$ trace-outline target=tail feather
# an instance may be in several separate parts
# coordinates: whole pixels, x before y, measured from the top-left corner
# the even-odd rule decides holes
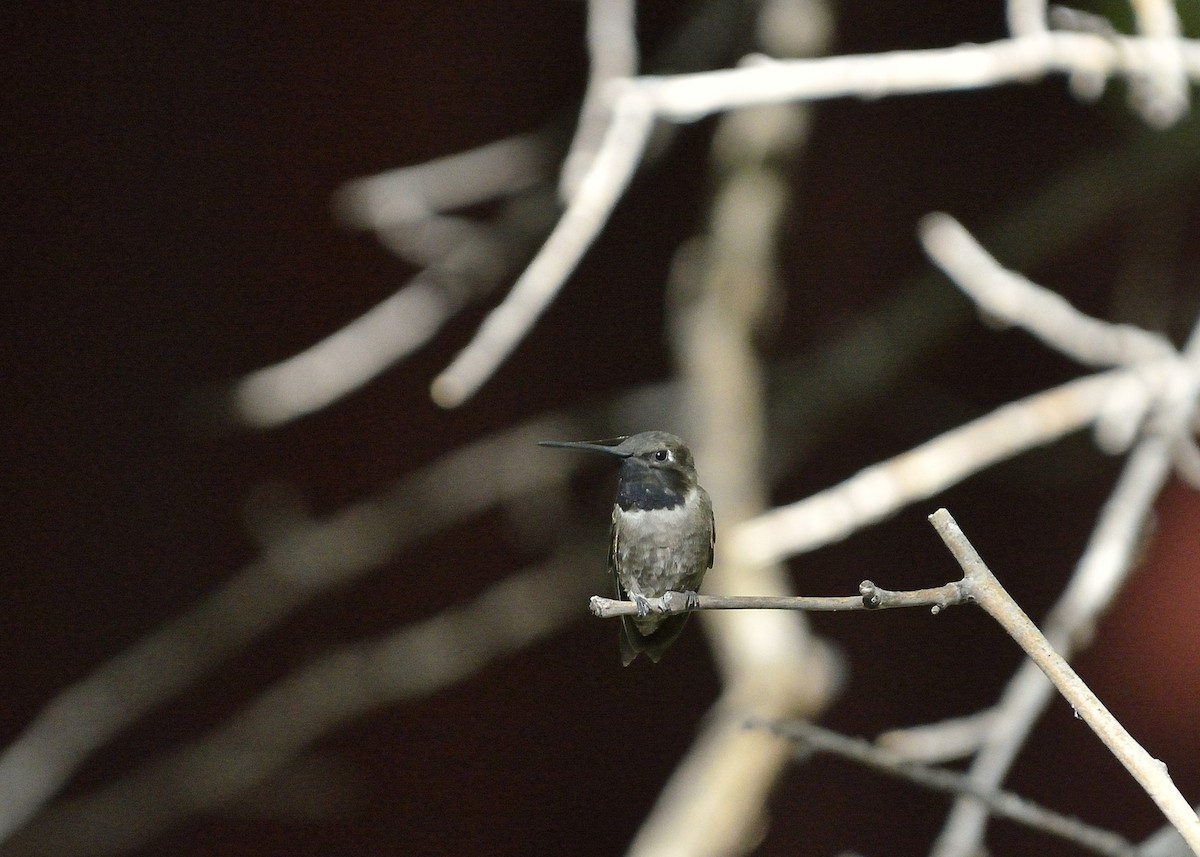
[[[619,645],[622,663],[626,667],[640,654],[644,654],[653,662],[657,663],[666,649],[672,644],[682,631],[689,616],[688,612],[664,617],[652,633],[644,634],[639,630],[632,617],[622,617],[619,635]]]

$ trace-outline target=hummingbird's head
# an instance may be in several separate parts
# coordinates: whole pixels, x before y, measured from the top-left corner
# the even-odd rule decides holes
[[[547,447],[585,450],[606,454],[656,469],[667,469],[676,468],[694,471],[695,466],[691,452],[683,440],[677,436],[663,431],[647,431],[632,435],[603,440],[583,442],[541,441],[539,445]]]
[[[643,510],[672,509],[692,498],[699,486],[692,454],[682,439],[670,433],[659,431],[648,431],[629,436],[590,442],[569,442],[547,441],[539,442],[543,446],[582,450],[603,453],[621,459],[618,481],[617,504],[626,511],[635,508]]]

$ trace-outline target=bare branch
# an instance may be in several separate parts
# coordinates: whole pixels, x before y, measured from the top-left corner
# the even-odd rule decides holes
[[[638,50],[635,27],[636,9],[633,0],[588,0],[587,44],[590,60],[589,78],[575,135],[561,172],[560,195],[567,202],[574,196],[582,177],[588,170],[601,144],[610,117],[610,107],[604,98],[609,82],[615,79],[633,77],[638,72]]]
[[[728,539],[732,553],[742,561],[752,563],[772,562],[828,544],[882,519],[915,500],[926,498],[999,461],[1052,441],[1089,424],[1099,412],[1113,383],[1124,375],[1122,369],[1078,379],[1006,405],[985,416],[950,431],[910,451],[870,467],[842,483],[796,503],[771,510],[735,528]]]
[[[1044,33],[1047,29],[1047,5],[1045,0],[1006,0],[1006,19],[1010,34],[1015,37],[1028,36]]]
[[[633,93],[619,99],[601,145],[557,225],[503,302],[487,316],[473,340],[436,379],[430,388],[434,401],[444,407],[456,407],[466,401],[496,370],[547,307],[603,227],[637,167],[654,119],[645,100]]]
[[[1150,438],[1138,444],[1103,510],[1094,532],[1069,584],[1045,623],[1045,633],[1052,646],[1067,659],[1085,640],[1080,636],[1089,632],[1097,616],[1107,607],[1130,570],[1134,549],[1144,521],[1169,472],[1168,446],[1160,439]],[[971,766],[970,776],[982,788],[995,788],[1001,781],[1052,694],[1053,687],[1036,665],[1027,660],[1009,682],[994,709],[998,727],[989,734]],[[932,851],[935,857],[963,857],[974,852],[982,838],[987,815],[972,799],[962,798],[956,803]]]
[[[567,457],[550,459],[536,454],[535,439],[556,432],[552,423],[532,424],[458,450],[402,480],[386,495],[348,507],[329,517],[294,528],[266,547],[263,559],[245,568],[189,609],[95,670],[90,676],[60,692],[0,756],[0,841],[25,822],[61,787],[88,756],[147,711],[172,696],[310,600],[371,570],[420,538],[507,497],[561,480],[571,465]]]
[[[428,220],[381,228],[380,238],[392,249],[426,267],[403,288],[329,336],[281,362],[258,369],[236,383],[232,392],[234,414],[243,424],[256,428],[272,428],[325,407],[363,385],[429,341],[469,301],[491,290],[526,263],[537,243],[552,226],[558,211],[548,190],[532,189],[504,202],[489,224],[459,223],[455,229],[441,229],[435,246],[417,246],[417,232],[428,232],[434,221]],[[449,218],[438,221],[447,227]]]
[[[1176,350],[1166,338],[1131,325],[1113,324],[1095,319],[1077,310],[1060,296],[999,265],[957,221],[948,215],[936,213],[925,216],[918,227],[922,244],[934,263],[985,312],[1007,323],[1024,328],[1053,348],[1088,366],[1117,366],[1174,356]]]
[[[533,132],[504,139],[459,153],[349,181],[337,192],[334,203],[342,219],[355,227],[379,231],[425,219],[435,214],[456,210],[516,194],[545,179],[552,167],[552,150],[545,132]]]
[[[675,121],[693,121],[716,112],[750,106],[853,96],[868,98],[953,91],[1029,82],[1054,72],[1085,72],[1106,75],[1144,72],[1151,68],[1162,40],[1138,37],[1104,38],[1090,33],[1050,32],[978,45],[965,45],[948,48],[791,60],[757,59],[741,68],[667,77],[641,77],[634,84],[649,99],[657,116]],[[1200,77],[1200,41],[1178,39],[1171,48],[1181,52],[1184,71],[1194,80]]]
[[[985,792],[979,789],[964,775],[955,771],[920,765],[862,739],[851,738],[803,721],[776,723],[755,720],[746,725],[751,728],[764,728],[798,743],[801,753],[822,752],[838,756],[868,768],[931,790],[954,795],[968,794],[983,803],[993,816],[1005,818],[1074,843],[1084,848],[1109,857],[1134,857],[1138,850],[1123,837],[1045,808],[1009,792]]]
[[[986,736],[996,728],[996,714],[990,708],[963,716],[950,718],[934,723],[885,731],[876,737],[876,743],[881,747],[895,753],[904,760],[928,763],[939,763],[969,756],[978,750]]]
[[[1170,779],[1165,764],[1151,756],[1131,736],[1088,687],[999,583],[946,509],[940,509],[930,516],[931,523],[964,571],[964,584],[973,599],[985,609],[1025,651],[1033,663],[1052,681],[1059,692],[1138,782],[1195,851],[1200,855],[1200,819]]]
[[[823,612],[931,607],[936,614],[948,607],[963,603],[966,599],[956,583],[922,590],[894,591],[883,589],[868,580],[860,584],[860,596],[767,596],[701,595],[694,593],[667,592],[663,597],[643,599],[650,613],[665,615],[708,610],[789,610]],[[589,601],[591,613],[598,618],[612,618],[639,614],[639,604],[594,595]]]
[[[419,698],[467,678],[488,663],[555,632],[578,613],[578,601],[590,583],[577,569],[592,560],[591,550],[569,543],[551,560],[493,584],[468,603],[377,639],[336,648],[274,685],[212,733],[91,794],[67,800],[47,810],[3,846],[6,857],[34,857],[48,853],[64,857],[119,853],[133,850],[190,815],[219,806],[282,771],[321,737],[379,707]]]
[[[1136,26],[1139,33],[1157,43],[1148,53],[1148,65],[1144,73],[1133,76],[1130,94],[1131,104],[1153,128],[1169,127],[1188,111],[1188,80],[1179,44],[1182,27],[1173,0],[1131,0]]]

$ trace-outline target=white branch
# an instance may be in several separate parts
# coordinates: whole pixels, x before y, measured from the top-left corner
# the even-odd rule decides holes
[[[615,79],[633,77],[638,71],[638,49],[635,30],[636,10],[634,0],[589,0],[587,42],[590,60],[589,79],[575,135],[562,169],[560,191],[562,198],[567,201],[573,197],[582,178],[587,172],[601,143],[609,120],[610,106],[604,97],[608,83]]]
[[[810,59],[774,60],[755,55],[743,68],[672,76],[651,76],[610,80],[608,87],[613,106],[611,122],[598,151],[583,174],[559,225],[503,303],[488,316],[473,340],[432,385],[431,395],[443,407],[459,406],[491,376],[550,303],[602,227],[636,167],[655,117],[680,122],[694,121],[712,113],[750,107],[851,96],[874,98],[892,95],[944,92],[1032,81],[1055,71],[1076,76],[1143,75],[1161,66],[1162,37],[1104,37],[1092,33],[1040,32],[983,45],[967,45],[951,48]],[[1173,39],[1165,47],[1179,56],[1179,66],[1191,78],[1200,78],[1200,41]],[[1154,113],[1159,125],[1166,113]]]
[[[653,123],[653,116],[644,100],[635,96],[622,98],[614,109],[612,122],[590,167],[551,235],[499,307],[489,314],[472,341],[434,381],[431,388],[432,399],[443,407],[456,407],[468,399],[496,370],[547,307],[603,227],[636,168]]]
[[[563,434],[551,426],[532,424],[454,451],[401,481],[388,494],[344,508],[334,515],[293,529],[266,547],[263,559],[247,567],[185,611],[55,696],[0,756],[0,842],[23,824],[51,798],[92,753],[146,712],[172,696],[314,598],[368,571],[426,534],[520,492],[534,490],[564,479],[570,458],[540,456],[534,444],[538,437]]]
[[[1131,325],[1113,324],[1092,318],[1074,308],[1058,294],[1036,285],[1017,273],[1005,269],[950,215],[935,213],[923,218],[918,228],[923,246],[936,265],[986,313],[999,317],[1006,323],[1022,327],[1056,350],[1088,366],[1127,366],[1135,363],[1175,356],[1176,350],[1166,338]]]
[[[344,221],[358,228],[380,230],[422,219],[434,214],[455,210],[505,197],[529,188],[546,177],[551,167],[551,153],[544,133],[535,132],[508,138],[426,162],[356,179],[343,185],[336,194],[334,206]]]
[[[1015,37],[1028,36],[1044,33],[1047,29],[1047,5],[1046,0],[1007,0],[1006,7],[1006,18],[1010,34]]]
[[[884,518],[916,500],[926,498],[997,462],[1050,442],[1090,424],[1099,413],[1113,384],[1127,373],[1119,370],[1082,378],[1008,404],[983,417],[949,431],[912,450],[868,468],[840,484],[798,502],[765,513],[738,526],[729,536],[730,550],[741,561],[752,563],[773,562],[844,538],[858,529]]]
[[[1134,77],[1131,99],[1133,105],[1153,127],[1168,127],[1180,118],[1188,109],[1188,81],[1178,41],[1182,30],[1178,13],[1172,0],[1131,0],[1138,32],[1158,43],[1150,54],[1148,66],[1144,73]]]
[[[1083,72],[1107,75],[1145,71],[1152,67],[1162,40],[1138,37],[1108,39],[1091,33],[1050,32],[978,45],[965,45],[949,48],[779,61],[756,58],[755,62],[742,68],[667,77],[644,77],[633,81],[660,117],[677,121],[693,121],[715,112],[763,104],[857,96],[867,98],[955,91],[1034,81],[1050,73]],[[1191,79],[1200,78],[1200,41],[1178,40],[1172,43],[1180,53],[1184,70]]]

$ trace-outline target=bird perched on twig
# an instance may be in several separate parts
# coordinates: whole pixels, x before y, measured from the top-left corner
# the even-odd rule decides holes
[[[699,484],[691,452],[679,437],[662,431],[648,431],[634,435],[593,442],[542,441],[542,446],[599,452],[621,459],[616,499],[613,509],[608,565],[615,582],[617,599],[630,599],[638,606],[638,616],[623,616],[619,639],[622,662],[627,666],[641,652],[655,662],[679,635],[689,614],[651,615],[646,598],[659,598],[670,590],[695,595],[707,570],[713,565],[715,526],[710,496]]]

